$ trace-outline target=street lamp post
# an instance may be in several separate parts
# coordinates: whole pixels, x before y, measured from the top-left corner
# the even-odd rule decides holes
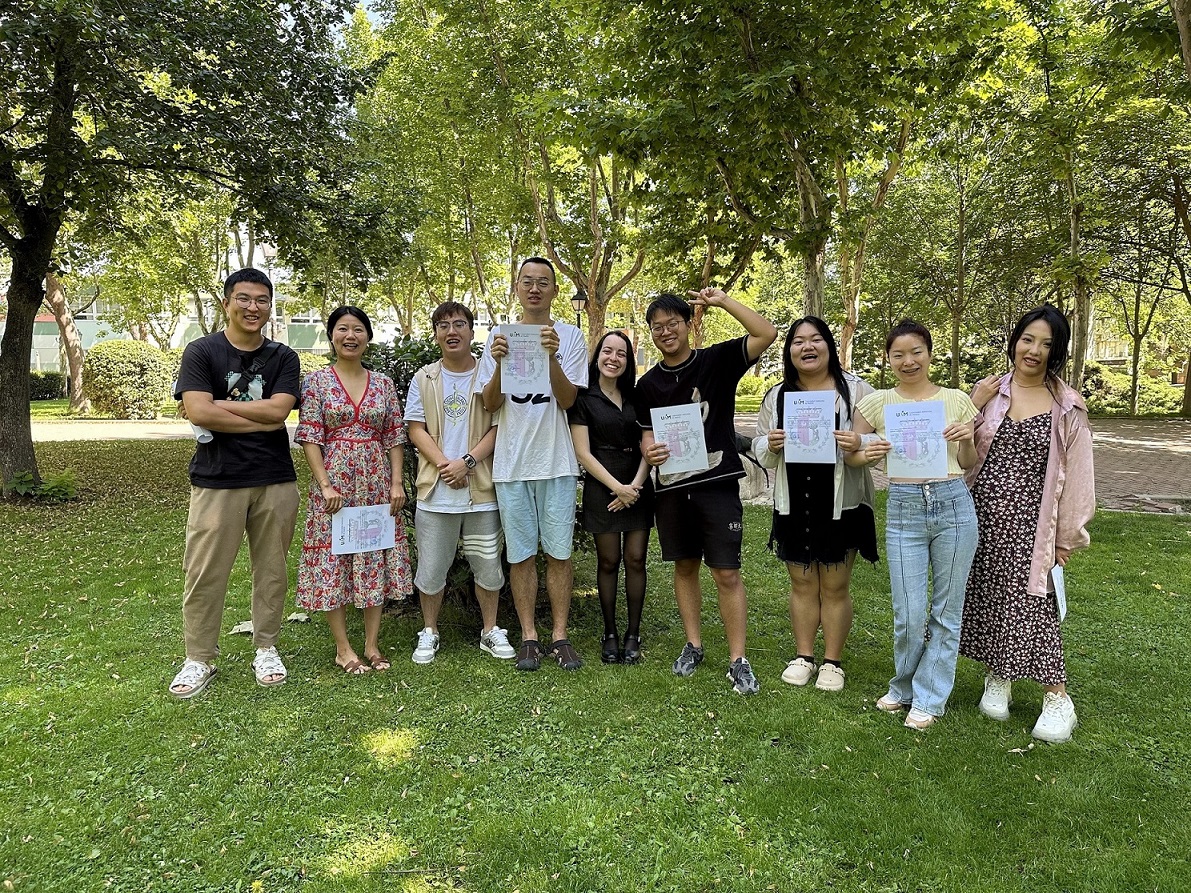
[[[581,316],[587,304],[588,300],[587,294],[584,289],[580,288],[576,290],[574,297],[571,300],[572,306],[576,313],[576,326],[581,328]]]

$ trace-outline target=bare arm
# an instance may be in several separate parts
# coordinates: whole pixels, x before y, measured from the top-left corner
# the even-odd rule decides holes
[[[391,477],[390,496],[390,515],[397,516],[406,502],[406,496],[403,483],[403,474],[404,444],[399,444],[388,451],[390,462]]]
[[[578,388],[568,377],[557,357],[560,341],[559,337],[553,326],[543,326],[541,332],[542,344],[547,353],[549,365],[551,389],[554,398],[565,412],[574,405],[578,392]]]
[[[489,354],[495,362],[495,370],[491,379],[484,385],[481,395],[484,408],[490,413],[495,413],[505,401],[505,397],[502,392],[501,369],[501,359],[508,354],[508,346],[507,339],[502,335],[496,334],[492,339],[489,349]]]
[[[273,431],[283,428],[286,418],[294,403],[293,395],[281,395],[289,401],[289,406],[277,421],[265,422],[253,420],[241,414],[232,412],[223,406],[230,401],[215,401],[209,392],[201,391],[185,391],[183,395],[183,406],[190,421],[194,424],[212,431],[223,433],[251,433]],[[246,401],[245,403],[264,403],[269,401]]]
[[[330,514],[336,513],[343,506],[343,497],[331,484],[329,476],[325,468],[322,450],[320,445],[305,442],[301,444],[304,456],[310,468],[314,481],[327,505],[327,509]]]
[[[278,393],[267,399],[246,401],[238,401],[228,400],[214,401],[217,406],[245,419],[266,424],[274,422],[280,422],[284,423],[296,404],[296,400],[292,394]]]
[[[749,359],[754,361],[760,357],[777,338],[778,332],[773,323],[752,309],[729,297],[724,291],[714,288],[707,288],[697,292],[692,291],[687,293],[692,297],[692,303],[697,305],[722,307],[743,326],[748,334],[747,353]]]

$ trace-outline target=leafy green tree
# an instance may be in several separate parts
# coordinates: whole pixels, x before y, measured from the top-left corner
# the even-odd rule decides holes
[[[0,93],[6,98],[0,110],[0,242],[13,260],[6,329],[0,347],[0,477],[7,484],[18,471],[38,476],[28,413],[28,358],[34,317],[45,296],[44,284],[63,225],[118,201],[130,189],[149,181],[170,190],[182,175],[234,186],[242,213],[252,208],[283,242],[301,238],[301,220],[292,213],[317,177],[317,160],[334,157],[338,123],[355,84],[338,65],[333,39],[347,9],[344,0],[299,0],[281,7],[268,0],[251,0],[237,5],[234,21],[221,9],[193,0],[88,0],[64,5],[43,0],[17,0],[6,5],[0,28]]]

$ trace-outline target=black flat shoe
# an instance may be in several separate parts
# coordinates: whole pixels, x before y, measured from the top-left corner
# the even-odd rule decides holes
[[[630,635],[626,635],[623,648],[623,663],[628,664],[635,664],[639,662],[641,658],[641,641],[639,636]]]
[[[621,662],[621,657],[617,634],[605,635],[602,641],[601,661],[606,664],[612,664]]]

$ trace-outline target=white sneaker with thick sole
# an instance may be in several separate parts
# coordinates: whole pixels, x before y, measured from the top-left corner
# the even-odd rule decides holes
[[[440,644],[440,636],[428,627],[418,632],[418,641],[411,658],[413,663],[420,665],[430,664],[434,660]]]
[[[824,691],[839,691],[843,689],[845,684],[845,674],[842,668],[825,662],[819,669],[815,685],[816,689]]]
[[[1052,743],[1060,743],[1069,741],[1077,724],[1076,712],[1071,698],[1065,694],[1054,692],[1045,692],[1042,711],[1032,731],[1032,737]]]
[[[1012,681],[987,674],[984,683],[984,691],[977,708],[987,717],[999,721],[1005,721],[1010,717],[1009,708],[1013,702],[1012,695]]]
[[[514,658],[517,652],[510,644],[507,637],[507,631],[495,625],[492,629],[482,632],[480,639],[480,649],[486,653],[501,660],[508,660]]]
[[[783,672],[781,676],[782,681],[795,686],[805,686],[809,681],[816,668],[814,663],[803,658],[799,657],[788,663],[787,667]]]

